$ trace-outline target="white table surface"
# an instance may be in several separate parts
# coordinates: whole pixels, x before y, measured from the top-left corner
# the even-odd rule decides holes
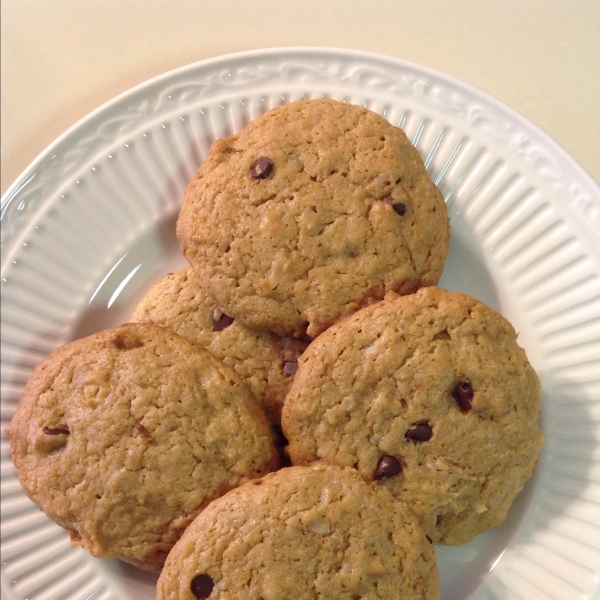
[[[488,93],[525,115],[559,142],[600,182],[600,0],[101,0],[1,0],[2,100],[1,190],[2,194],[45,147],[81,118],[116,95],[156,75],[199,60],[238,51],[280,46],[328,46],[377,52],[422,64],[456,77]]]

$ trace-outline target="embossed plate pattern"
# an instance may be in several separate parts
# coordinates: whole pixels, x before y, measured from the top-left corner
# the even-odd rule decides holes
[[[94,559],[86,551],[71,549],[66,533],[47,519],[25,496],[14,471],[4,430],[15,410],[21,390],[36,364],[56,347],[78,337],[127,320],[135,303],[154,280],[184,265],[174,234],[174,224],[184,187],[216,138],[233,133],[270,107],[301,98],[331,97],[366,106],[403,128],[423,156],[429,172],[446,197],[452,225],[451,249],[441,285],[471,294],[500,310],[520,331],[520,340],[543,382],[544,400],[541,424],[547,438],[536,473],[514,505],[505,524],[462,547],[438,549],[443,599],[587,599],[598,593],[600,570],[600,191],[596,183],[562,149],[525,119],[484,94],[439,73],[383,56],[340,50],[295,48],[251,52],[204,61],[163,75],[115,99],[80,122],[49,147],[7,192],[2,201],[2,597],[11,600],[113,600],[154,598],[155,577],[113,560]]]

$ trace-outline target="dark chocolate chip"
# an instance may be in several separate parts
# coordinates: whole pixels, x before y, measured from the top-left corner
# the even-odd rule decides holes
[[[390,195],[389,195],[383,198],[382,197],[382,201],[388,204],[392,205],[393,210],[399,215],[401,216],[405,215],[406,207],[404,203],[398,203],[394,204],[394,200],[392,196]]]
[[[190,586],[191,590],[195,597],[199,599],[208,598],[213,590],[214,586],[214,581],[209,575],[205,574],[201,574],[195,576],[192,580]]]
[[[234,322],[234,318],[230,317],[223,313],[217,321],[213,316],[211,319],[213,327],[213,331],[218,331],[216,332],[222,331],[228,327]]]
[[[50,435],[62,435],[60,434],[68,435],[70,434],[70,430],[65,426],[60,426],[55,428],[45,427],[43,431],[44,431],[45,434]]]
[[[462,412],[465,413],[471,410],[474,393],[470,382],[459,382],[452,391],[452,396],[457,402]]]
[[[270,158],[266,157],[260,157],[252,164],[250,170],[250,174],[254,179],[259,180],[265,179],[271,172],[273,168],[273,164]]]
[[[394,456],[386,455],[379,460],[377,468],[373,476],[374,479],[377,480],[384,478],[391,477],[398,474],[402,471],[402,463],[396,458]]]
[[[297,372],[298,368],[298,362],[296,361],[285,361],[283,367],[283,371],[286,375],[290,376],[295,374]]]
[[[201,575],[196,575],[190,584],[192,592],[196,598],[208,598],[212,591],[215,586],[215,582],[213,581],[211,576],[204,573]]]
[[[426,539],[430,542],[428,543],[433,543],[431,538],[427,535],[426,534]]]
[[[401,216],[405,215],[406,207],[404,203],[398,203],[396,204],[392,204],[392,207],[397,214]]]
[[[417,424],[414,428],[406,432],[405,438],[417,442],[425,442],[430,440],[432,436],[433,432],[431,426],[427,423]]]

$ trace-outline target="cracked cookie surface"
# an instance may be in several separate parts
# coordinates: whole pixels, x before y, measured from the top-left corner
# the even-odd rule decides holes
[[[333,323],[363,307],[382,299],[386,292],[411,293],[420,287],[438,283],[449,246],[449,224],[444,198],[428,176],[420,156],[402,132],[379,115],[358,106],[322,99],[291,103],[265,113],[236,135],[215,141],[207,157],[187,187],[177,225],[177,234],[184,254],[220,308],[252,329],[273,331],[281,335],[315,337]]]
[[[47,515],[69,531],[73,545],[85,546],[94,556],[117,557],[144,569],[159,572],[170,549],[197,514],[212,500],[245,481],[277,469],[279,461],[266,420],[252,394],[240,377],[208,352],[163,327],[149,324],[127,324],[89,336],[57,349],[36,368],[23,393],[18,409],[8,429],[15,466],[26,493]]]
[[[136,308],[132,317],[132,322],[150,322],[167,327],[187,339],[204,347],[222,361],[236,370],[248,384],[254,394],[261,404],[271,425],[279,427],[283,402],[292,382],[298,359],[307,346],[306,342],[293,338],[278,336],[270,331],[258,332],[250,330],[237,321],[222,313],[204,290],[192,269],[188,267],[180,272],[169,274],[158,282],[150,289]]]
[[[223,599],[300,600],[349,600],[357,598],[376,599],[434,600],[439,598],[439,581],[434,550],[411,512],[382,489],[363,481],[354,470],[319,465],[314,467],[291,467],[244,485],[212,503],[190,526],[169,556],[158,583],[157,600],[195,600],[199,598]]]
[[[290,444],[287,449],[293,464],[308,464],[315,461],[354,467],[368,481],[374,480],[413,508],[430,538],[436,543],[459,544],[502,522],[512,502],[533,471],[544,438],[536,425],[541,403],[540,381],[517,342],[514,328],[498,313],[472,297],[431,287],[404,298],[391,293],[384,301],[366,308],[329,329],[313,342],[300,360],[298,373],[283,408],[282,428]]]

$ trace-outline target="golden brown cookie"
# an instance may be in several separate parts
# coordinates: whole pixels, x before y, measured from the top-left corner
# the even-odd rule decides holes
[[[404,294],[437,282],[441,275],[449,243],[449,223],[443,196],[429,178],[419,154],[400,129],[366,108],[321,98],[288,104],[265,113],[236,135],[214,142],[206,159],[186,189],[176,231],[186,257],[220,308],[227,314],[254,330],[271,330],[282,335],[315,337],[339,319],[381,299],[389,289]]]
[[[439,582],[434,549],[419,526],[413,514],[381,488],[364,482],[354,470],[319,465],[314,467],[292,467],[245,484],[212,503],[190,526],[170,554],[158,582],[157,600],[235,599],[278,600],[352,600],[357,598],[372,599],[434,600],[439,598]]]
[[[427,534],[437,543],[460,544],[503,521],[511,503],[533,471],[543,439],[536,422],[540,410],[541,392],[539,380],[517,342],[514,328],[500,314],[473,298],[430,286],[404,298],[390,293],[383,302],[366,308],[326,331],[305,351],[282,413],[282,428],[289,442],[288,451],[293,464],[307,464],[318,460],[332,464],[355,467],[367,481],[375,480],[397,497],[407,502],[419,517]]]
[[[18,475],[27,494],[51,518],[69,531],[73,545],[86,547],[94,556],[115,556],[144,569],[159,572],[168,553],[188,525],[210,501],[247,480],[278,468],[278,456],[271,440],[270,429],[252,394],[237,374],[206,351],[165,328],[149,324],[126,324],[73,342],[54,351],[35,370],[24,391],[17,411],[7,431]]]
[[[167,327],[189,340],[202,346],[237,371],[248,384],[262,406],[271,424],[279,428],[283,403],[292,381],[297,365],[297,360],[307,346],[307,342],[293,338],[277,336],[271,332],[257,332],[250,330],[218,309],[215,303],[202,288],[192,269],[188,267],[182,271],[168,275],[151,288],[134,311],[131,322],[150,322]]]

